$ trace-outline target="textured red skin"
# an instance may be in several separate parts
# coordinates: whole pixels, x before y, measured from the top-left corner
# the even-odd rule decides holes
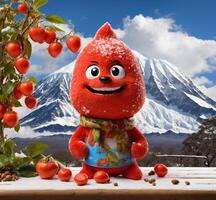
[[[109,25],[105,24],[98,32],[95,37],[95,39],[86,46],[79,55],[76,62],[71,83],[71,95],[72,103],[75,108],[80,114],[88,117],[110,119],[120,119],[132,117],[136,113],[140,110],[144,102],[145,95],[144,90],[145,90],[144,83],[140,68],[135,57],[133,55],[130,49],[122,42],[116,38],[102,38],[103,33],[104,34],[110,36],[107,32],[111,32],[110,35],[115,36],[111,29]],[[96,61],[98,62],[97,66],[99,66],[101,71],[100,76],[106,76],[110,77],[112,81],[108,84],[102,83],[99,79],[99,77],[94,79],[88,79],[85,74],[87,69],[93,63],[90,61]],[[85,86],[86,85],[93,87],[116,87],[126,85],[126,87],[121,92],[110,95],[97,95],[89,91]],[[108,46],[116,48],[121,48],[124,54],[121,58],[118,52],[113,52],[109,55],[104,55],[95,50],[96,45],[98,48],[97,42],[105,43]],[[113,78],[110,74],[110,69],[113,65],[117,61],[124,67],[126,76],[121,79],[117,79]],[[101,38],[101,39],[97,40],[97,38]],[[113,43],[116,43],[114,47]]]
[[[72,103],[76,110],[82,115],[93,118],[99,118],[112,120],[115,119],[125,119],[131,117],[140,110],[144,103],[145,97],[145,90],[143,78],[137,61],[128,47],[118,39],[108,23],[107,23],[101,27],[96,34],[94,39],[84,48],[78,57],[75,66],[71,82],[71,95]],[[100,168],[90,166],[84,163],[81,172],[86,173],[90,179],[92,178],[95,172],[102,169],[112,176],[116,176],[120,174],[127,178],[134,179],[142,179],[142,173],[135,160],[135,162],[128,166],[116,168]],[[69,141],[69,149],[72,155],[78,159],[82,159],[86,157],[88,153],[88,149],[85,143],[91,128],[88,128],[79,126]],[[139,159],[144,157],[148,151],[148,144],[142,133],[140,133],[138,129],[134,128],[127,132],[132,143],[131,152],[133,157]],[[98,95],[91,92],[84,86],[86,85],[93,87],[116,87],[126,85],[124,89],[120,92],[109,95]],[[94,79],[89,79],[85,76],[87,68],[93,63],[90,61],[96,61],[97,65],[100,69],[100,76]],[[113,78],[110,74],[110,69],[116,62],[124,67],[125,73],[125,77],[119,79]],[[111,78],[111,83],[102,83],[99,78],[102,76],[107,76]],[[103,48],[107,47],[112,49],[109,54],[97,50],[101,47]],[[115,51],[116,49],[120,49],[120,51]]]

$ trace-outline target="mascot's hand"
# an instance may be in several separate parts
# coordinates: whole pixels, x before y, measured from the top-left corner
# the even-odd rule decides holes
[[[146,144],[145,146],[145,143],[133,143],[131,147],[131,153],[133,158],[140,159],[144,157],[145,157],[146,153],[148,152],[148,148]]]
[[[88,148],[86,144],[82,141],[75,141],[77,142],[73,142],[71,145],[71,148],[70,149],[73,156],[79,159],[82,159],[86,157],[88,152]]]

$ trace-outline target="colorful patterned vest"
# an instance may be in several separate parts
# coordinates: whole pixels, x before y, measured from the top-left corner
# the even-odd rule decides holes
[[[131,142],[128,136],[127,131],[133,128],[133,124],[131,120],[127,119],[123,120],[107,120],[87,118],[81,115],[80,124],[82,126],[91,128],[86,143],[88,147],[88,155],[85,159],[85,163],[91,166],[103,168],[112,168],[121,167],[129,165],[134,161],[131,155]]]

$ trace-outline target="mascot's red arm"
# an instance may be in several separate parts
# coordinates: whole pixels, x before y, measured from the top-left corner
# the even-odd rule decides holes
[[[70,139],[68,146],[70,151],[73,156],[79,159],[85,158],[88,152],[88,149],[85,143],[87,135],[87,130],[85,130],[89,128],[81,127],[81,126],[77,128],[73,135]]]
[[[133,158],[139,159],[144,158],[148,151],[148,143],[144,136],[142,134],[138,129],[134,127],[134,128],[128,131],[127,130],[128,134],[128,135],[133,143],[132,142],[131,151]]]

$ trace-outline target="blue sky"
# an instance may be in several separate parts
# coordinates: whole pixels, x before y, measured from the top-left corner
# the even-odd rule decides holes
[[[104,22],[109,21],[114,29],[120,30],[126,35],[120,38],[132,48],[141,51],[142,54],[152,57],[160,57],[166,59],[181,68],[182,73],[194,78],[194,80],[207,94],[211,96],[216,88],[216,45],[215,41],[216,37],[216,27],[215,23],[216,15],[215,9],[216,5],[216,1],[212,0],[198,1],[192,0],[188,1],[184,0],[129,0],[121,0],[117,1],[113,0],[106,1],[100,0],[81,0],[77,1],[71,0],[49,0],[49,3],[40,10],[46,14],[50,14],[54,13],[60,15],[68,22],[74,24],[77,32],[81,33],[83,37],[93,37],[96,31]],[[132,34],[131,29],[135,28],[142,20],[144,24],[148,23],[151,29],[151,24],[161,24],[165,26],[164,33],[165,31],[164,38],[166,41],[166,37],[173,37],[172,32],[177,31],[176,37],[179,43],[174,45],[177,47],[181,42],[181,35],[184,42],[185,40],[185,45],[180,48],[187,53],[185,55],[179,51],[176,47],[174,52],[172,44],[170,44],[171,51],[169,55],[161,53],[165,50],[159,50],[154,47],[150,46],[151,51],[149,53],[147,49],[136,46],[136,42],[132,43],[133,38],[128,33]],[[74,56],[68,54],[68,52],[64,52],[67,56],[57,59],[55,69],[56,69],[70,62],[74,59]],[[33,65],[43,65],[44,63],[44,69],[50,66],[45,66],[46,65],[55,65],[54,61],[48,63],[43,59],[40,61],[38,56],[33,55],[32,61]],[[36,75],[40,78],[47,73],[43,73],[43,68],[40,68],[41,72]],[[128,16],[130,16],[127,28],[123,20]],[[179,59],[171,55],[173,53],[180,55]],[[211,57],[210,62],[205,63],[207,56]],[[186,58],[187,54],[189,54],[192,60]],[[143,30],[143,35],[146,35],[146,30]],[[192,43],[187,45],[188,40]],[[142,46],[146,46],[144,42]],[[187,69],[191,67],[191,71]],[[170,19],[167,21],[163,19]],[[169,28],[165,29],[167,25]],[[140,38],[134,38],[137,40]],[[194,42],[194,38],[197,40]]]
[[[108,20],[115,28],[122,26],[122,19],[127,16],[134,16],[138,14],[142,14],[146,16],[159,17],[169,16],[175,19],[176,23],[180,25],[189,33],[203,39],[214,39],[216,36],[216,28],[215,24],[216,14],[215,10],[216,6],[216,1],[212,0],[199,0],[201,1],[193,0],[121,0],[111,0],[107,1],[103,0],[76,0],[78,1],[70,0],[50,0],[47,6],[44,7],[40,10],[48,15],[51,11],[51,10],[63,17],[67,20],[71,20],[75,25],[77,30],[82,33],[86,36],[92,36],[97,28],[102,24]]]

